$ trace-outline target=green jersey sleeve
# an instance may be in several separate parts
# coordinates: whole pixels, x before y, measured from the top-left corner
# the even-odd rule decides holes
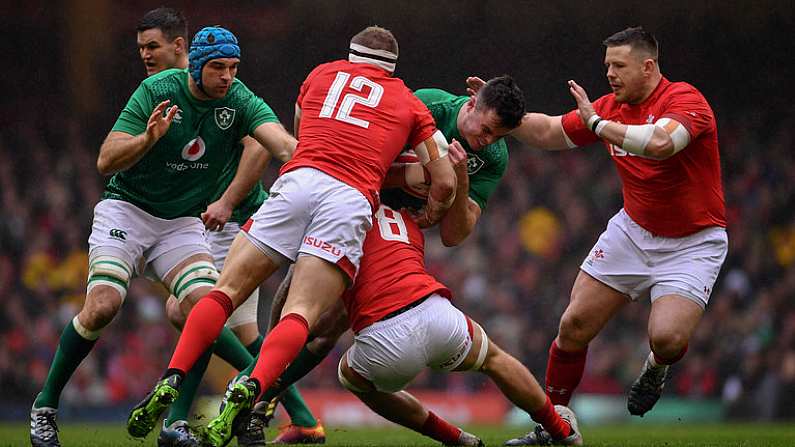
[[[483,149],[481,153],[471,154],[468,160],[468,167],[470,184],[469,189],[469,197],[478,204],[482,211],[485,211],[486,205],[488,200],[493,194],[496,189],[499,182],[502,178],[507,170],[508,156],[507,144],[502,138],[496,142]]]
[[[135,136],[139,135],[145,132],[148,121],[151,114],[154,109],[153,98],[148,88],[142,83],[135,91],[130,98],[118,118],[111,131],[120,131]]]

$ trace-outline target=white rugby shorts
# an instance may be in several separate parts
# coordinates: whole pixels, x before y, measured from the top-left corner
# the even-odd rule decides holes
[[[346,354],[348,365],[359,374],[370,381],[379,391],[391,393],[403,390],[426,366],[438,370],[451,371],[461,364],[471,349],[472,343],[466,316],[447,299],[437,294],[432,294],[421,304],[389,319],[377,322],[363,329],[355,335],[353,344]]]
[[[119,257],[133,267],[136,274],[146,276],[160,281],[180,262],[191,255],[202,253],[209,255],[209,250],[202,221],[197,217],[181,217],[168,220],[153,216],[128,202],[105,198],[95,205],[92,231],[89,237],[89,257],[93,258],[100,255]]]
[[[703,308],[707,305],[713,287],[728,250],[728,240],[725,228],[711,227],[681,238],[669,238],[653,235],[631,219],[623,208],[613,217],[580,267],[585,272],[599,281],[618,291],[627,295],[633,300],[650,298],[652,302],[661,296],[674,294],[690,299]]]
[[[365,235],[372,225],[372,209],[366,198],[356,189],[316,169],[310,168],[300,168],[281,175],[272,186],[269,197],[253,216],[246,234],[258,246],[264,245],[294,262],[299,253],[314,256],[336,264],[353,280],[359,265]]]
[[[232,243],[240,230],[240,225],[236,222],[228,221],[221,231],[207,231],[206,235],[210,250],[216,269],[220,272],[222,269]],[[232,328],[251,323],[256,323],[257,319],[259,292],[258,286],[247,299],[241,305],[236,308],[227,321],[226,326]]]

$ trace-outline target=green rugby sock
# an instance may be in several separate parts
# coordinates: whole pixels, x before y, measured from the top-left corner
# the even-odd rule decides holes
[[[317,421],[306,404],[295,384],[291,384],[284,392],[281,398],[281,402],[289,416],[293,425],[304,427],[313,427],[317,425]]]
[[[196,361],[191,369],[187,373],[180,385],[179,394],[178,398],[171,404],[166,424],[168,426],[179,420],[187,421],[189,416],[189,412],[201,381],[210,361],[213,351],[212,347],[204,352],[200,358]]]
[[[229,328],[225,326],[217,339],[213,352],[229,364],[234,368],[239,371],[248,367],[254,359],[246,348]]]
[[[261,400],[269,401],[286,390],[286,388],[293,384],[302,378],[317,366],[325,357],[318,356],[309,351],[305,345],[303,349],[291,364],[287,368],[272,387],[265,391]]]
[[[70,378],[84,358],[88,355],[96,342],[82,337],[76,330],[71,320],[63,330],[59,343],[46,380],[42,390],[37,397],[34,403],[35,408],[48,407],[57,408],[61,392]]]
[[[253,342],[246,346],[247,351],[253,356],[255,357],[259,354],[264,338],[262,335],[258,335],[258,336]]]

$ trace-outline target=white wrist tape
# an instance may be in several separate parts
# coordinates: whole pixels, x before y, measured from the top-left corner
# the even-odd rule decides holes
[[[431,137],[418,144],[414,149],[414,150],[420,161],[424,165],[437,159],[445,157],[448,152],[448,142],[442,133],[438,129]]]
[[[645,155],[646,146],[647,146],[653,135],[655,127],[653,124],[646,124],[642,125],[627,125],[627,128],[621,148],[628,152],[639,155]]]

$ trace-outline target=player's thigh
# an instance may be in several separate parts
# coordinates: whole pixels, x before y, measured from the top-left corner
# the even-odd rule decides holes
[[[628,299],[626,295],[610,287],[581,270],[578,275],[572,288],[570,301],[561,319],[559,333],[559,337],[585,343],[591,340],[620,309],[628,303]]]
[[[320,316],[334,305],[340,298],[347,284],[345,273],[335,265],[326,260],[310,255],[301,255],[296,262],[292,280],[286,301],[282,310],[282,317],[292,313],[296,313],[304,317],[309,324],[310,332],[314,331]]]
[[[466,316],[469,335],[471,340],[470,347],[463,360],[453,371],[475,371],[480,370],[483,365],[488,361],[490,355],[496,353],[495,347],[487,335],[484,329],[475,321]]]
[[[248,299],[259,284],[269,277],[278,269],[280,261],[273,259],[272,253],[255,244],[244,232],[240,232],[233,242],[216,286],[220,290],[228,295],[236,307]]]

